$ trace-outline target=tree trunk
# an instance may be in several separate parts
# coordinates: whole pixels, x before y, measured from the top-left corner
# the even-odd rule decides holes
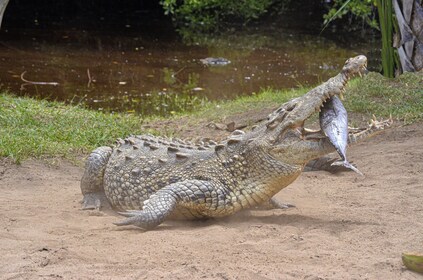
[[[399,57],[402,69],[402,72],[407,72],[419,71],[423,69],[423,13],[422,0],[393,0],[393,5],[399,28],[399,33],[394,41],[394,45],[398,50]]]
[[[0,27],[1,29],[1,25],[4,13],[7,5],[9,1],[10,0],[0,0]]]

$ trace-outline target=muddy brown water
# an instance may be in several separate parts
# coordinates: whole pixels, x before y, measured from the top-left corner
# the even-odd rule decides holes
[[[266,88],[283,89],[314,85],[337,73],[347,58],[359,54],[368,54],[376,43],[346,45],[314,35],[295,34],[285,30],[261,31],[263,30],[236,31],[217,36],[204,36],[194,41],[184,42],[178,34],[151,30],[131,31],[131,25],[126,25],[127,32],[88,31],[74,28],[46,30],[35,29],[13,30],[3,29],[0,33],[0,88],[9,90],[19,95],[31,96],[75,104],[81,103],[90,108],[98,110],[135,112],[146,115],[166,115],[174,112],[196,108],[205,99],[214,100],[231,99],[241,95],[250,95]],[[232,62],[223,66],[206,66],[199,60],[208,57],[222,57]],[[23,80],[35,82],[58,83],[45,85],[28,83]]]

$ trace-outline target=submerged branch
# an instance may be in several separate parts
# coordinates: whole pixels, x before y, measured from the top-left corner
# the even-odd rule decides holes
[[[51,85],[56,86],[60,84],[57,82],[39,82],[26,80],[24,77],[24,75],[26,72],[25,70],[21,75],[20,77],[22,81],[28,84],[39,85]]]
[[[87,71],[88,81],[87,87],[90,87],[92,82],[93,82],[92,78],[90,74],[90,71],[87,67]]]

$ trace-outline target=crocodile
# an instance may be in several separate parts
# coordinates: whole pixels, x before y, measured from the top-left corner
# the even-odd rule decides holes
[[[274,195],[294,181],[301,173],[308,162],[334,152],[335,148],[323,133],[309,130],[304,127],[304,122],[316,112],[320,111],[325,102],[333,96],[342,94],[348,81],[353,77],[366,71],[367,59],[363,54],[346,60],[340,73],[302,96],[288,101],[272,112],[266,120],[248,132],[236,130],[226,139],[220,142],[210,140],[194,143],[185,140],[147,135],[136,135],[121,139],[112,147],[105,146],[95,149],[87,158],[85,169],[81,182],[81,189],[83,196],[82,209],[100,209],[103,203],[108,203],[127,218],[114,224],[119,225],[134,225],[146,230],[154,229],[168,218],[198,219],[224,217],[245,209],[268,203],[274,206],[287,206],[272,199]]]
[[[227,65],[231,63],[231,61],[225,58],[221,57],[216,57],[218,58],[212,57],[208,57],[206,58],[198,60],[204,65],[209,66],[223,66]]]

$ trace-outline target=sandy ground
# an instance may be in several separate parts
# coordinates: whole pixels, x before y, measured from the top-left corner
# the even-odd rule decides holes
[[[79,183],[83,169],[62,161],[58,167],[50,167],[39,161],[28,161],[19,166],[1,162],[0,170],[0,279],[9,279],[311,279],[423,279],[422,275],[405,270],[401,261],[401,253],[408,251],[423,252],[423,122],[409,126],[393,128],[350,148],[349,156],[366,175],[363,179],[352,172],[334,175],[322,171],[305,173],[295,182],[277,195],[281,200],[293,203],[298,207],[287,210],[270,210],[245,212],[226,219],[191,222],[166,222],[154,231],[144,232],[134,227],[118,228],[111,223],[120,219],[112,210],[97,212],[81,211]]]

